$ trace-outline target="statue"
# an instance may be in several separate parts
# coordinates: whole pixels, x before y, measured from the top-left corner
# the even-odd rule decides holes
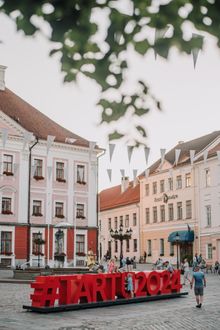
[[[95,264],[95,256],[91,248],[89,248],[87,256],[87,265],[89,268],[90,271]]]

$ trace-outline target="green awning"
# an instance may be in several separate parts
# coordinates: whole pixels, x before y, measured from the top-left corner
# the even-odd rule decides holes
[[[176,241],[176,236],[178,232],[179,235],[179,242],[193,242],[194,240],[194,231],[192,230],[188,230],[186,231],[176,231],[171,233],[168,237],[168,242],[175,243]]]

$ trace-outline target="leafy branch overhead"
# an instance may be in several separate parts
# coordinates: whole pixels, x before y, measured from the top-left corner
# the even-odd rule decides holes
[[[176,47],[182,52],[190,54],[192,49],[203,49],[203,38],[195,34],[186,39],[184,32],[185,24],[190,23],[197,32],[206,32],[216,37],[218,48],[220,44],[220,2],[216,0],[201,0],[193,1],[181,0],[169,1],[165,4],[149,0],[128,1],[122,10],[119,0],[55,0],[51,1],[39,0],[28,1],[24,0],[16,1],[1,0],[0,10],[13,19],[16,23],[18,30],[22,30],[27,35],[34,35],[40,28],[36,17],[43,19],[49,26],[51,31],[49,39],[53,48],[50,55],[61,54],[61,70],[65,73],[64,81],[69,82],[75,81],[80,73],[94,80],[100,86],[101,94],[99,104],[102,110],[101,122],[109,123],[116,122],[125,116],[127,112],[131,111],[133,116],[140,118],[148,113],[151,108],[161,109],[160,104],[151,93],[144,81],[138,81],[129,95],[125,95],[125,84],[129,66],[127,55],[130,49],[143,56],[150,50],[154,50],[155,54],[167,58],[172,47]],[[144,137],[148,136],[142,124],[135,126],[137,133]],[[113,129],[113,133],[109,134],[109,139],[121,138],[125,134]],[[146,29],[155,34],[155,40],[152,39]],[[135,145],[140,142],[137,136],[134,140]],[[170,27],[169,36],[164,32]],[[116,99],[112,95],[117,95]],[[101,15],[103,19],[99,20]]]

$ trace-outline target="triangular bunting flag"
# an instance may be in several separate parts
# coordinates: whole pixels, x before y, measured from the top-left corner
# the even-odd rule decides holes
[[[149,177],[150,169],[149,168],[145,170],[145,178],[148,178]]]
[[[124,169],[120,169],[121,176],[124,177],[125,177],[125,170]]]
[[[127,149],[129,164],[130,162],[133,151],[134,147],[132,146],[127,146]]]
[[[5,145],[7,141],[8,137],[8,129],[6,128],[1,128],[2,136],[2,145],[4,149],[5,147]]]
[[[160,149],[161,157],[161,166],[164,162],[165,156],[166,150],[167,149]]]
[[[155,29],[155,38],[154,45],[155,45],[157,40],[165,37],[166,32],[169,30],[169,26],[166,26],[163,30]],[[154,49],[155,61],[157,57],[157,53],[155,47]]]
[[[113,144],[109,144],[109,151],[110,163],[111,161],[115,147],[117,145]]]
[[[47,169],[47,173],[49,181],[50,180],[52,172],[52,166],[48,166]]]
[[[107,169],[108,176],[111,183],[112,173],[112,169]]]
[[[195,153],[195,150],[190,150],[190,159],[191,165],[193,165]]]
[[[181,149],[175,149],[175,165],[177,166],[179,158],[181,151]]]
[[[48,154],[50,147],[51,149],[52,144],[54,141],[55,140],[55,136],[49,135],[47,137],[47,154]]]
[[[203,154],[204,163],[206,163],[208,155],[208,150],[205,150]]]
[[[193,49],[192,50],[193,59],[194,69],[195,69],[198,57],[198,55],[200,50],[199,48],[195,48]],[[198,34],[193,33],[192,36],[192,38],[196,38],[199,39],[197,38],[203,39],[204,37]]]
[[[137,169],[133,169],[133,178],[134,182],[136,179],[138,170]]]
[[[144,147],[145,158],[146,164],[147,165],[148,164],[148,160],[150,151],[150,148],[148,147]]]

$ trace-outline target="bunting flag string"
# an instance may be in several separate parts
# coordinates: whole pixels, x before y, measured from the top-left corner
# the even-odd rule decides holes
[[[175,165],[177,166],[179,159],[181,151],[181,149],[175,149]]]
[[[108,176],[111,183],[112,175],[112,169],[107,169]]]
[[[4,149],[8,138],[8,129],[6,128],[1,128],[2,138],[2,146]]]
[[[145,158],[146,166],[148,164],[148,160],[150,152],[150,148],[148,147],[144,147]]]
[[[133,152],[134,147],[132,146],[127,146],[127,150],[129,163],[130,163],[132,154]]]
[[[190,150],[190,159],[191,165],[193,165],[195,154],[195,150]]]
[[[116,145],[114,144],[109,144],[109,153],[110,163],[112,159],[112,158],[115,148]]]
[[[54,142],[55,138],[55,136],[49,135],[47,137],[47,155],[51,147],[53,142]]]

